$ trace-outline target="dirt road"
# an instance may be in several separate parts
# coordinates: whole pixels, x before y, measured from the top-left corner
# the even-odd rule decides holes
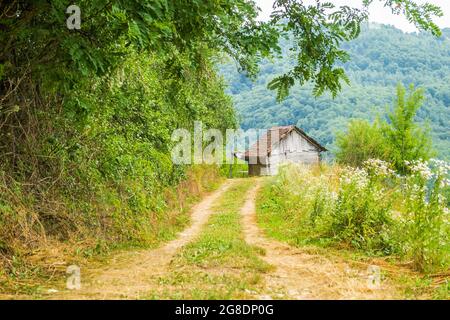
[[[368,283],[369,275],[366,269],[357,268],[341,258],[321,254],[310,249],[301,249],[267,238],[259,228],[256,219],[255,200],[262,180],[255,179],[255,186],[242,196],[247,198],[241,210],[242,224],[242,230],[246,243],[261,248],[266,252],[260,257],[273,267],[270,272],[261,272],[262,288],[259,292],[254,292],[253,297],[259,299],[389,299],[398,297],[398,292],[388,281],[382,281],[378,287],[370,287]],[[208,196],[192,209],[191,220],[191,226],[178,235],[176,239],[157,249],[128,252],[116,255],[107,266],[97,270],[82,270],[82,290],[67,290],[47,295],[49,299],[136,299],[143,298],[151,291],[165,285],[158,282],[161,277],[170,276],[169,265],[173,258],[181,248],[195,239],[202,231],[213,211],[211,209],[232,185],[242,183],[243,180],[230,180],[215,192]]]
[[[58,294],[53,294],[48,298],[57,299],[138,299],[143,295],[153,288],[158,285],[157,280],[159,276],[164,275],[167,271],[167,267],[173,257],[179,249],[194,239],[201,231],[203,226],[208,220],[212,212],[211,207],[222,194],[235,182],[230,180],[223,185],[215,192],[207,196],[198,204],[192,209],[191,218],[191,225],[178,235],[176,239],[169,242],[160,248],[152,250],[136,251],[123,253],[115,256],[106,268],[99,270],[88,270],[87,273],[81,270],[82,278],[82,286],[81,290],[65,291]]]

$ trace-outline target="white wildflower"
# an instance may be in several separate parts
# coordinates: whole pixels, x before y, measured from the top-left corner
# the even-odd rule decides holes
[[[443,195],[439,194],[438,194],[437,198],[439,206],[440,205],[444,205],[446,203],[446,199]]]
[[[442,179],[440,183],[440,187],[443,188],[450,186],[450,179]]]
[[[377,175],[380,176],[391,176],[395,174],[395,172],[390,168],[390,164],[389,163],[379,159],[370,159],[364,162],[364,166],[367,170],[372,171]]]
[[[409,167],[411,171],[420,175],[423,179],[428,180],[432,179],[435,176],[428,165],[428,163],[420,160],[417,161],[413,161],[409,162],[405,161],[405,163],[409,164]]]
[[[367,185],[369,181],[367,172],[365,170],[358,168],[352,168],[348,167],[343,170],[340,180],[341,184],[345,185],[354,184],[356,185],[358,189],[362,189],[367,186]]]
[[[333,191],[330,193],[330,198],[333,200],[337,200],[338,198],[338,193],[337,193]]]

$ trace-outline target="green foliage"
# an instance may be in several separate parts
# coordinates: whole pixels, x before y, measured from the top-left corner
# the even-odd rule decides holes
[[[51,83],[64,88],[70,81],[77,82],[80,75],[88,76],[93,72],[99,75],[104,74],[119,63],[123,54],[123,46],[135,45],[139,50],[149,50],[170,57],[172,52],[188,53],[190,61],[194,67],[201,68],[203,62],[206,58],[204,44],[210,49],[224,51],[236,58],[244,68],[249,67],[255,54],[266,55],[271,51],[273,41],[268,41],[276,36],[273,30],[266,25],[256,21],[256,10],[253,3],[245,0],[213,1],[192,0],[186,1],[149,0],[143,1],[110,1],[104,0],[88,1],[84,0],[77,3],[81,10],[81,30],[70,30],[65,26],[67,2],[58,0],[49,2],[39,1],[14,4],[1,4],[0,11],[5,13],[0,21],[3,30],[0,36],[2,50],[0,61],[15,62],[9,67],[9,72],[28,65],[28,72],[45,68],[49,75],[43,74],[47,79],[51,76],[66,80],[59,83]],[[24,48],[19,53],[14,48]],[[176,69],[176,57],[172,58]],[[55,62],[61,67],[55,69]]]
[[[400,83],[397,88],[397,102],[394,108],[388,115],[389,122],[384,124],[381,129],[386,138],[389,150],[389,154],[386,160],[392,162],[399,173],[404,173],[407,171],[405,161],[409,161],[421,159],[428,160],[431,155],[431,139],[427,131],[421,128],[419,124],[415,122],[416,115],[424,100],[424,93],[423,89],[416,89],[411,85],[409,94],[406,98],[406,90]]]
[[[0,264],[9,270],[9,259],[40,246],[48,238],[82,244],[80,250],[90,256],[104,250],[125,245],[149,246],[170,237],[187,222],[186,208],[207,186],[209,191],[219,179],[217,168],[204,168],[199,181],[189,168],[174,166],[170,158],[171,134],[177,128],[191,129],[195,120],[202,121],[206,127],[222,129],[236,127],[235,116],[231,101],[224,93],[224,87],[213,66],[213,61],[224,52],[234,57],[244,69],[251,71],[258,59],[268,55],[272,48],[270,38],[277,36],[268,25],[256,21],[254,3],[242,0],[220,1],[120,1],[82,1],[75,3],[81,8],[81,30],[69,30],[66,26],[66,1],[7,2],[0,3],[0,179],[0,245]]]
[[[314,85],[313,95],[317,97],[327,91],[335,98],[342,88],[341,81],[349,85],[350,81],[342,67],[335,64],[349,61],[349,54],[341,48],[341,44],[359,37],[361,29],[361,24],[368,19],[368,7],[375,1],[371,0],[363,0],[363,8],[354,8],[345,5],[338,7],[331,2],[318,1],[314,4],[308,5],[302,1],[292,0],[277,0],[274,4],[274,10],[271,23],[277,24],[281,22],[281,27],[284,32],[292,35],[294,43],[290,49],[297,57],[295,66],[281,76],[276,77],[268,85],[269,89],[277,89],[277,101],[285,99],[296,82],[303,85],[311,81]],[[444,14],[438,6],[428,4],[420,5],[411,0],[402,1],[382,1],[386,7],[392,7],[392,12],[396,14],[404,14],[410,23],[414,23],[419,29],[431,31],[436,36],[441,35],[440,30],[433,21],[433,17],[440,17]]]
[[[405,161],[409,161],[421,159],[428,160],[432,154],[432,146],[430,134],[425,130],[415,121],[416,115],[424,100],[423,90],[419,89],[415,90],[411,85],[409,94],[406,98],[406,90],[400,83],[397,88],[397,99],[394,108],[387,114],[387,121],[378,120],[371,124],[364,120],[354,121],[350,122],[346,133],[338,133],[336,143],[338,149],[336,153],[336,158],[339,163],[354,166],[361,166],[364,161],[375,158],[382,159],[392,163],[397,171],[403,174],[407,172]]]
[[[306,6],[303,2],[279,0],[274,3],[273,23],[282,22],[283,32],[292,33],[294,41],[292,49],[297,55],[296,66],[288,72],[274,79],[268,84],[268,89],[277,90],[277,100],[281,101],[288,96],[290,88],[294,86],[296,80],[301,86],[310,81],[315,84],[313,94],[318,96],[329,90],[335,98],[342,87],[340,82],[344,80],[347,84],[349,81],[343,69],[334,65],[338,62],[346,62],[349,58],[348,54],[339,48],[341,42],[353,39],[358,36],[361,22],[367,18],[366,14],[358,10],[346,6],[333,11],[330,15],[329,10],[335,9],[335,5],[329,2],[319,2],[315,5]]]
[[[436,5],[428,3],[419,4],[414,1],[410,0],[383,0],[385,6],[390,6],[393,14],[399,14],[403,13],[406,17],[409,22],[414,24],[418,29],[429,30],[432,34],[437,36],[441,34],[439,27],[433,22],[433,16],[442,17],[443,13],[440,7]],[[375,1],[373,0],[363,0],[364,5],[369,5]]]
[[[235,117],[231,102],[224,92],[222,82],[213,72],[212,63],[205,62],[202,71],[191,70],[188,55],[177,54],[178,63],[190,78],[178,77],[172,73],[170,61],[155,54],[138,53],[134,48],[128,48],[126,59],[107,75],[92,77],[79,82],[63,99],[48,93],[35,96],[32,105],[22,105],[16,117],[3,118],[1,132],[1,147],[12,151],[1,154],[0,175],[0,221],[1,264],[9,271],[8,261],[10,257],[25,254],[33,247],[41,245],[48,238],[71,243],[89,256],[123,245],[150,246],[172,237],[188,220],[186,209],[205,190],[210,190],[219,180],[218,168],[203,168],[198,175],[190,176],[190,169],[172,165],[170,152],[172,131],[177,128],[192,128],[194,120],[201,120],[208,127],[223,129],[235,127]],[[29,94],[21,88],[21,94]],[[101,244],[101,250],[94,249]]]
[[[408,168],[412,174],[406,177],[405,186],[402,191],[404,215],[400,219],[395,231],[397,252],[406,259],[411,259],[416,269],[423,271],[430,272],[436,269],[447,268],[450,263],[449,255],[450,249],[450,237],[448,199],[444,193],[449,184],[450,165],[442,161],[433,160],[429,163],[418,161],[409,162]]]
[[[301,245],[313,243],[322,244],[322,240],[329,243],[329,239],[325,239],[322,235],[326,233],[328,223],[324,217],[329,217],[333,208],[334,204],[328,200],[333,191],[332,184],[329,178],[326,174],[318,176],[301,166],[290,165],[281,167],[278,174],[273,182],[267,184],[260,194],[257,201],[258,213],[260,217],[258,220],[269,235],[289,241],[296,245]]]
[[[220,166],[220,170],[221,174],[223,177],[232,178],[241,178],[247,176],[248,176],[248,166],[247,162],[244,161],[233,156],[233,160],[231,164],[223,164]],[[226,156],[224,153],[224,160]]]
[[[377,121],[372,124],[365,120],[351,120],[348,125],[347,132],[338,132],[336,136],[336,145],[337,149],[335,153],[336,159],[337,162],[349,165],[355,167],[360,167],[364,161],[374,158],[385,159],[387,158],[388,151],[384,135],[380,129],[379,121]]]
[[[390,199],[386,199],[384,194],[386,190],[378,183],[376,175],[368,174],[367,170],[355,169],[347,169],[340,175],[340,183],[334,209],[331,213],[330,219],[330,223],[327,230],[333,237],[341,241],[350,243],[353,247],[366,250],[370,252],[377,252],[390,253],[390,246],[386,234],[387,229],[391,223],[391,219],[389,215],[392,205]]]
[[[349,246],[371,255],[392,255],[407,261],[412,261],[415,269],[428,273],[447,269],[450,263],[448,256],[450,242],[448,225],[449,213],[444,189],[448,187],[449,165],[443,161],[419,162],[408,163],[408,168],[412,174],[402,177],[396,175],[389,164],[383,161],[373,159],[365,162],[363,168],[345,168],[335,167],[309,168],[297,165],[290,165],[281,168],[279,174],[272,183],[267,184],[257,202],[259,219],[269,234],[298,245],[308,244]]]

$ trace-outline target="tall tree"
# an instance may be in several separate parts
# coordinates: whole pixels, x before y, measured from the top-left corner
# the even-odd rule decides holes
[[[417,112],[424,102],[424,90],[420,88],[416,90],[412,84],[408,93],[403,85],[399,84],[397,88],[397,100],[395,106],[388,114],[388,121],[382,127],[382,133],[386,136],[389,146],[390,152],[390,157],[395,167],[399,172],[404,173],[408,170],[405,161],[410,161],[419,159],[428,160],[432,153],[432,144],[428,129],[422,127],[423,124],[418,124],[415,120]]]

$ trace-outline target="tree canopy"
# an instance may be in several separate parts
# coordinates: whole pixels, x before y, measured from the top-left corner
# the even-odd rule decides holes
[[[347,6],[337,7],[329,2],[319,1],[314,5],[306,5],[300,0],[277,0],[274,4],[274,11],[270,22],[258,22],[255,2],[248,0],[218,0],[214,1],[196,0],[125,0],[114,0],[78,1],[82,14],[82,28],[76,31],[65,28],[67,2],[62,0],[25,2],[10,0],[0,4],[1,49],[0,62],[3,78],[13,73],[19,77],[38,69],[50,83],[65,87],[72,85],[81,75],[103,74],[115,66],[125,53],[122,48],[132,45],[139,50],[150,50],[172,59],[173,67],[176,68],[176,58],[171,56],[173,52],[188,53],[193,68],[201,68],[205,52],[210,50],[223,52],[233,57],[243,69],[251,74],[255,73],[257,60],[278,51],[277,40],[284,31],[292,33],[295,39],[296,65],[290,70],[272,81],[269,87],[278,90],[278,98],[285,97],[290,87],[297,81],[301,84],[310,81],[315,82],[314,93],[320,94],[329,89],[334,95],[341,89],[340,80],[348,81],[342,69],[334,64],[348,60],[346,52],[340,48],[340,44],[359,35],[360,25],[367,17],[367,9],[374,0],[362,0],[364,9],[357,9]],[[432,18],[443,15],[439,7],[428,4],[418,4],[412,0],[380,0],[395,13],[406,15],[409,21],[423,30],[428,30],[437,36],[441,33],[434,23]]]
[[[362,9],[344,5],[339,7],[330,2],[317,0],[315,5],[306,5],[302,0],[275,0],[271,23],[276,25],[281,24],[282,30],[292,36],[293,44],[290,50],[296,57],[295,65],[282,75],[275,78],[268,85],[269,89],[277,89],[277,100],[279,101],[287,97],[289,90],[296,82],[302,85],[308,82],[314,83],[313,91],[314,95],[318,96],[329,90],[334,98],[342,88],[342,81],[348,84],[349,80],[343,68],[336,64],[349,61],[349,54],[340,46],[344,42],[352,40],[359,36],[362,23],[367,20],[369,7],[376,0],[362,0]],[[428,31],[437,36],[441,35],[440,30],[433,21],[434,17],[443,16],[440,7],[428,3],[419,4],[411,0],[379,0],[386,6],[391,8],[394,14],[404,14],[410,22],[416,25],[419,29]]]

